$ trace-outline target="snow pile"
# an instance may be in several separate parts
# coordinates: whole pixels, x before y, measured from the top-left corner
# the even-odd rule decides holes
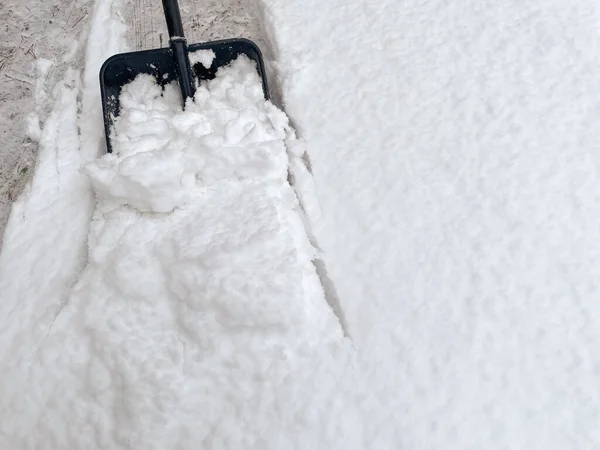
[[[219,449],[259,448],[264,449],[311,448],[361,448],[361,428],[350,393],[356,388],[351,350],[330,307],[326,303],[312,260],[313,252],[296,209],[297,199],[287,180],[288,159],[283,139],[292,137],[285,115],[263,99],[260,81],[251,62],[242,57],[201,88],[182,112],[177,88],[170,84],[163,93],[151,78],[141,76],[124,89],[113,137],[116,151],[87,166],[98,200],[89,235],[89,261],[46,335],[34,351],[15,355],[3,368],[0,392],[0,443],[4,448]]]
[[[197,91],[194,102],[188,101],[185,111],[181,110],[179,89],[173,82],[166,87],[164,94],[151,75],[142,75],[123,89],[120,100],[122,110],[117,120],[112,138],[115,153],[107,155],[89,168],[96,191],[103,200],[112,197],[143,211],[167,212],[190,202],[217,184],[229,185],[233,181],[249,181],[264,179],[285,180],[288,162],[283,141],[290,133],[285,114],[263,99],[262,88],[252,62],[244,56],[235,64],[223,69],[219,77],[200,87]]]

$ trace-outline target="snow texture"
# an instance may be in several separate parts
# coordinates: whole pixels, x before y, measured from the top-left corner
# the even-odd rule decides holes
[[[361,430],[356,404],[351,395],[358,385],[353,368],[353,353],[332,310],[326,302],[313,262],[314,251],[304,230],[295,193],[287,181],[288,158],[284,141],[295,139],[284,114],[265,99],[254,63],[242,56],[212,81],[202,85],[183,112],[175,82],[162,90],[151,76],[138,76],[120,95],[121,110],[112,134],[114,152],[85,164],[98,201],[88,234],[88,263],[73,282],[68,280],[77,267],[63,267],[64,280],[48,279],[61,287],[48,291],[40,273],[31,278],[43,294],[62,300],[49,312],[51,301],[27,297],[29,288],[4,277],[3,292],[15,293],[2,315],[10,326],[1,331],[0,448],[23,449],[132,449],[259,448],[264,449],[347,448],[360,440]],[[77,91],[75,85],[59,94],[62,114],[73,114]],[[40,323],[30,322],[33,313],[17,306],[19,298],[27,301],[30,309],[42,304],[49,308],[38,313]],[[61,229],[54,232],[79,236],[86,227],[74,222],[72,231]],[[51,323],[33,340],[30,335],[50,315]],[[56,123],[74,125],[74,117],[58,117]],[[76,132],[64,138],[77,150]],[[55,204],[56,216],[68,210]]]
[[[283,114],[262,100],[248,69],[232,68],[221,80],[203,88],[185,115],[175,107],[173,86],[162,95],[149,80],[138,79],[123,99],[128,105],[114,131],[119,151],[102,158],[103,134],[97,77],[103,59],[127,48],[122,36],[134,36],[136,49],[161,40],[160,29],[145,30],[139,16],[154,10],[145,0],[74,2],[70,13],[41,3],[35,15],[52,15],[58,26],[34,31],[40,43],[34,78],[22,78],[24,47],[8,51],[13,67],[4,95],[16,84],[31,84],[37,99],[19,109],[21,132],[10,122],[8,150],[24,142],[25,133],[40,144],[35,176],[13,207],[0,257],[0,449],[262,448],[394,449],[589,449],[599,447],[600,396],[597,380],[600,311],[595,302],[600,282],[598,169],[600,67],[596,2],[534,1],[491,4],[415,0],[367,2],[268,0],[258,1],[274,59],[267,62],[275,95],[279,93],[301,139],[294,138]],[[202,38],[212,36],[221,13],[211,10],[195,30]],[[240,0],[218,2],[235,16]],[[132,4],[136,26],[125,29],[121,17],[130,18]],[[16,104],[25,92],[14,88],[15,97],[2,105]],[[243,89],[225,83],[242,78]]]
[[[215,57],[214,50],[201,50],[189,54],[189,59],[191,64],[194,65],[198,63],[202,64],[206,68],[210,68]]]
[[[386,445],[368,448],[445,449],[587,449],[600,447],[600,395],[597,368],[600,364],[600,226],[600,152],[600,62],[597,2],[546,0],[490,2],[404,1],[382,0],[375,2],[263,0],[266,28],[276,48],[284,105],[307,149],[323,214],[312,222],[330,277],[334,281],[361,367],[372,374],[372,393],[393,424],[394,431],[372,430],[374,436],[387,432]]]
[[[318,448],[346,449],[361,444],[362,424],[353,396],[361,382],[354,365],[354,354],[335,315],[325,299],[313,261],[315,251],[306,234],[297,196],[287,181],[289,166],[298,166],[301,153],[285,115],[263,99],[262,89],[251,62],[242,60],[219,76],[219,80],[202,87],[184,114],[180,111],[175,85],[163,92],[143,76],[127,89],[122,99],[123,110],[114,130],[115,153],[96,159],[105,151],[97,74],[101,63],[112,54],[128,50],[119,1],[97,0],[84,21],[81,41],[72,47],[64,61],[40,59],[37,64],[36,107],[27,122],[29,136],[40,142],[35,175],[13,206],[0,255],[0,444],[1,449],[160,449],[233,448],[291,449]],[[49,71],[62,77],[53,90]]]

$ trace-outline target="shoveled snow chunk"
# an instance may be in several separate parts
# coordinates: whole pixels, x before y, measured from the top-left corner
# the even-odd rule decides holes
[[[290,132],[286,116],[269,102],[264,101],[260,80],[252,61],[243,56],[230,66],[221,70],[218,79],[207,82],[198,88],[194,102],[189,102],[184,112],[180,106],[176,84],[171,83],[163,91],[151,75],[141,75],[123,89],[120,99],[122,109],[116,122],[112,139],[114,152],[87,167],[98,196],[107,197],[143,211],[164,213],[192,202],[213,184],[234,180],[280,178],[286,173],[288,161],[283,140]]]
[[[192,65],[198,63],[202,64],[206,69],[210,68],[215,57],[215,54],[213,50],[199,50],[194,52],[189,53],[189,60]]]

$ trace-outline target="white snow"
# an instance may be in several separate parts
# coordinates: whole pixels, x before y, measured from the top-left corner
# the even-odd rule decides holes
[[[597,368],[600,364],[600,226],[600,152],[600,62],[597,2],[548,0],[489,2],[406,1],[380,0],[375,2],[263,0],[265,26],[275,46],[284,106],[306,147],[322,211],[312,227],[338,295],[362,369],[373,374],[371,393],[395,429],[378,448],[435,449],[588,449],[600,447],[600,397]]]
[[[47,94],[45,87],[48,76],[48,73],[53,64],[53,61],[45,59],[37,59],[34,65],[37,77],[35,88],[34,96],[36,100],[36,106],[34,111],[30,112],[26,119],[26,135],[33,141],[39,143],[42,137],[42,133],[40,115],[42,112],[42,105],[48,101]]]
[[[215,57],[215,54],[213,50],[198,50],[189,54],[189,60],[192,65],[198,63],[202,64],[206,68],[210,68]]]
[[[63,69],[61,81],[51,91],[52,108],[42,127],[34,177],[14,203],[3,239],[3,247],[0,256],[0,315],[4,323],[0,330],[0,368],[3,380],[9,380],[8,372],[9,362],[19,361],[25,365],[66,304],[69,290],[86,262],[86,239],[94,206],[93,195],[88,178],[81,172],[82,163],[94,159],[102,143],[102,118],[100,106],[99,90],[97,74],[102,61],[122,47],[120,37],[123,30],[116,9],[110,10],[110,1],[102,0],[93,5],[94,20],[87,32],[88,40],[86,49],[89,60],[86,65],[89,76],[83,77],[81,72],[70,67]],[[43,78],[50,68],[49,60],[42,60],[37,64],[41,80],[38,84],[38,100],[47,94]],[[97,41],[105,35],[107,29],[111,30],[110,37],[102,47]],[[2,388],[11,390],[11,382],[5,381]]]
[[[182,111],[175,82],[162,91],[151,76],[140,76],[124,89],[120,98],[121,111],[112,135],[114,152],[85,165],[98,202],[89,230],[87,263],[71,287],[67,277],[79,269],[63,266],[65,280],[49,279],[63,289],[44,290],[43,271],[36,272],[31,282],[57,302],[30,297],[31,286],[23,286],[23,278],[8,280],[9,268],[4,260],[3,292],[14,294],[11,310],[4,310],[11,326],[2,330],[0,404],[0,443],[3,448],[103,448],[126,449],[261,448],[268,449],[315,448],[326,442],[329,448],[346,448],[361,439],[360,420],[351,394],[360,386],[353,369],[353,352],[326,300],[313,262],[314,250],[306,236],[296,195],[287,180],[289,162],[284,141],[295,140],[284,114],[263,98],[262,86],[253,62],[242,56],[210,82],[203,84]],[[73,230],[56,227],[47,239],[56,239],[56,234],[81,233],[85,228],[78,222]],[[60,93],[60,101],[74,103],[77,89]],[[17,306],[19,296],[30,308],[44,304],[46,311],[33,311]],[[32,327],[43,328],[43,335],[33,342],[28,335]],[[57,123],[76,124],[73,118],[62,117]],[[68,210],[56,204],[57,217]]]
[[[19,108],[21,132],[40,142],[35,175],[13,207],[0,259],[0,449],[382,449],[592,449],[600,446],[597,367],[600,363],[600,311],[595,300],[600,287],[600,212],[598,170],[600,63],[596,5],[591,1],[536,0],[493,4],[410,0],[365,2],[274,0],[256,2],[272,48],[264,47],[274,99],[281,97],[296,133],[284,113],[265,100],[252,63],[243,58],[200,89],[182,112],[174,83],[162,90],[148,77],[137,78],[123,93],[121,114],[113,129],[114,153],[105,156],[97,73],[109,55],[128,50],[122,36],[131,36],[137,49],[166,41],[157,3],[97,0],[47,12],[61,25],[47,28],[46,45],[39,45],[36,78],[20,77],[9,86],[33,85],[36,104]],[[246,26],[249,19],[222,26],[223,17],[243,10],[240,0],[210,1],[199,21],[191,1],[182,3],[194,34],[205,37]],[[204,51],[190,58],[206,66],[213,56]],[[129,15],[138,23],[127,29]]]

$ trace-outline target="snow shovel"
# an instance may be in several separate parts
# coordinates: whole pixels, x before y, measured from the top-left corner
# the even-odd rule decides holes
[[[111,57],[105,61],[100,70],[100,83],[106,139],[107,152],[112,152],[110,134],[114,120],[119,114],[119,98],[122,87],[132,81],[139,74],[152,74],[161,86],[175,80],[179,83],[184,106],[186,99],[194,96],[197,80],[206,80],[214,78],[218,69],[229,64],[239,56],[244,55],[256,62],[257,71],[261,79],[265,99],[269,98],[268,87],[261,53],[257,45],[248,39],[238,38],[187,45],[182,25],[179,7],[177,0],[162,0],[170,41],[170,48],[164,48],[118,54]],[[208,69],[199,63],[191,66],[187,53],[199,50],[212,50],[215,55],[211,65]]]

